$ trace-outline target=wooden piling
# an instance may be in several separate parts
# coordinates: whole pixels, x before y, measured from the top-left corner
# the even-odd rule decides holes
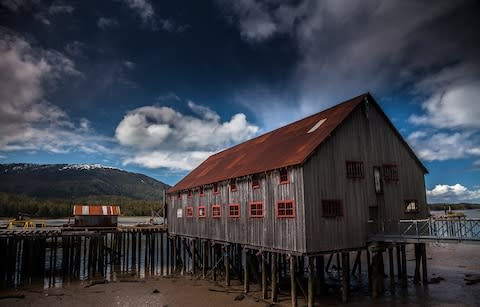
[[[308,307],[313,307],[314,305],[315,292],[314,275],[314,267],[315,269],[314,262],[314,257],[309,256],[308,259],[308,296],[307,303]]]
[[[415,263],[414,280],[414,284],[418,284],[420,280],[420,272],[421,256],[420,243],[414,243],[414,247]]]
[[[297,299],[296,277],[296,257],[294,256],[290,256],[290,274],[291,294],[291,303],[292,307],[296,307],[298,306]]]
[[[230,262],[229,247],[227,244],[225,247],[224,253],[224,257],[225,275],[225,284],[226,286],[230,286]]]
[[[401,254],[401,248],[399,244],[396,244],[396,248],[395,246],[396,252],[397,268],[397,272],[398,280],[401,280],[402,278],[402,271]]]
[[[272,295],[271,299],[273,303],[277,302],[278,297],[277,278],[277,255],[276,253],[272,253],[271,256],[271,291]]]
[[[197,274],[196,273],[196,241],[194,240],[192,240],[192,262],[191,267],[192,265],[192,270],[191,270],[193,275]]]
[[[407,274],[406,255],[406,251],[405,244],[402,244],[400,248],[401,248],[401,254],[402,266],[401,264],[402,270],[402,288],[407,288]]]
[[[320,290],[320,294],[322,294],[326,292],[325,285],[325,281],[324,262],[324,256],[322,255],[316,257],[316,277]]]
[[[393,248],[391,247],[388,248],[389,264],[389,270],[390,286],[390,290],[393,294],[395,291],[395,280],[394,267],[393,252]]]
[[[250,273],[249,275],[250,267],[250,252],[245,247],[244,252],[245,261],[244,276],[244,293],[248,293],[249,291],[249,283]]]
[[[342,256],[342,301],[344,304],[348,302],[349,295],[350,279],[349,257],[349,253],[348,252],[344,252],[341,256]]]
[[[267,283],[267,274],[266,270],[267,270],[266,262],[267,254],[264,252],[262,252],[261,266],[262,276],[262,295],[263,299],[267,299],[268,298],[267,289],[268,288]]]
[[[427,263],[426,246],[426,244],[425,243],[421,243],[420,245],[420,249],[422,262],[422,281],[424,285],[427,285],[428,283]]]

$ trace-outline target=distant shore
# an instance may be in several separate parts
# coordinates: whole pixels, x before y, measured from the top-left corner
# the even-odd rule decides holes
[[[264,306],[268,303],[261,299],[260,287],[255,284],[251,285],[251,292],[247,295],[242,294],[243,287],[238,280],[233,280],[231,287],[225,288],[222,282],[217,283],[188,275],[172,277],[154,277],[146,279],[130,280],[100,284],[88,287],[89,282],[77,282],[64,284],[62,288],[45,289],[41,286],[31,286],[21,289],[8,289],[0,290],[0,297],[8,295],[24,295],[24,298],[16,298],[0,299],[0,306],[108,306],[214,306]],[[452,244],[441,244],[433,243],[428,245],[427,250],[429,279],[437,277],[443,279],[438,283],[428,285],[427,289],[412,284],[412,278],[414,267],[414,258],[410,244],[407,253],[407,260],[409,280],[409,287],[406,292],[397,284],[395,295],[391,295],[389,288],[389,278],[385,279],[386,292],[378,299],[371,299],[364,283],[361,289],[357,289],[357,285],[352,285],[353,291],[349,306],[360,306],[371,305],[378,306],[399,304],[411,306],[439,306],[443,305],[466,306],[477,306],[480,301],[480,283],[467,285],[465,280],[466,276],[480,276],[480,245]],[[326,296],[316,299],[317,303],[329,306],[342,305],[338,293],[332,292]],[[290,306],[290,297],[288,292],[281,292],[277,306]],[[305,301],[299,296],[299,306],[307,305]],[[366,271],[361,279],[366,280]],[[386,270],[388,273],[388,262],[386,262]]]

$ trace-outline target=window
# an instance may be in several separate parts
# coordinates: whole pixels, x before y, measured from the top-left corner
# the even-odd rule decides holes
[[[418,205],[418,204],[417,200],[406,200],[405,203],[405,213],[415,213],[419,212]]]
[[[238,204],[232,204],[228,205],[228,216],[232,218],[239,218],[240,216],[240,205]]]
[[[177,198],[180,199],[181,198],[181,194],[179,191],[177,194]]]
[[[346,161],[346,177],[349,178],[364,178],[364,166],[362,161]]]
[[[380,167],[377,166],[373,168],[374,174],[374,180],[375,192],[378,194],[383,194],[383,185],[381,175],[381,171]]]
[[[192,190],[188,190],[188,198],[192,198]]]
[[[263,203],[261,202],[251,202],[249,205],[249,216],[252,217],[262,217],[264,216]]]
[[[230,188],[231,192],[233,192],[237,190],[236,181],[235,179],[231,179],[230,182]]]
[[[284,200],[286,201],[281,201],[277,202],[276,207],[276,214],[278,218],[282,218],[295,217],[295,205],[294,201],[288,200]]]
[[[221,209],[220,205],[212,205],[212,217],[215,218],[220,218],[221,216]]]
[[[199,196],[202,197],[204,196],[204,188],[202,185],[199,189]]]
[[[197,213],[199,218],[205,218],[206,216],[206,206],[198,206],[198,213]]]
[[[252,177],[252,187],[253,189],[260,188],[259,174],[258,176],[258,174],[254,174]]]
[[[187,207],[186,210],[186,217],[190,217],[189,218],[193,217],[194,213],[193,207]]]
[[[215,194],[219,194],[218,183],[214,183],[213,186],[213,193]]]
[[[344,215],[343,214],[342,204],[340,200],[322,200],[322,216],[326,218],[340,217]]]
[[[280,169],[279,173],[280,177],[280,182],[281,184],[286,183],[288,183],[289,182],[288,177],[288,172],[286,168],[282,168],[284,169]]]
[[[393,164],[384,164],[383,167],[383,177],[385,181],[398,181],[398,170],[397,165]]]

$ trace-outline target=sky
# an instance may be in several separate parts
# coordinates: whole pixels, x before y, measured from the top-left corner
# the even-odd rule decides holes
[[[0,163],[96,163],[144,174],[173,185],[211,154],[259,135],[363,93],[370,92],[428,169],[426,188],[429,202],[480,202],[480,39],[479,2],[463,0],[412,1],[348,0],[306,0],[284,1],[270,0],[166,1],[132,0],[78,1],[0,0]]]

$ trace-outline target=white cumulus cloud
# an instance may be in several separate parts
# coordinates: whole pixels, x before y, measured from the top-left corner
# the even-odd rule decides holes
[[[427,197],[429,198],[429,202],[433,203],[438,202],[455,202],[453,203],[462,202],[480,202],[480,188],[471,189],[471,190],[462,185],[458,183],[454,185],[438,184],[431,190],[427,190]]]
[[[72,151],[95,152],[111,152],[109,148],[103,144],[110,142],[108,138],[97,135],[90,130],[90,125],[87,119],[81,119],[79,122],[70,118],[64,110],[48,101],[48,93],[61,84],[64,79],[81,76],[81,73],[77,71],[73,61],[60,52],[32,46],[25,38],[5,29],[0,29],[0,151],[41,150],[57,153],[64,153]]]
[[[193,115],[183,114],[169,107],[159,106],[145,106],[128,112],[116,128],[115,136],[119,143],[132,149],[135,153],[133,157],[125,159],[126,164],[133,163],[151,168],[163,167],[175,169],[190,170],[214,152],[237,143],[244,141],[256,135],[260,128],[248,122],[245,115],[241,113],[235,114],[227,121],[222,122],[220,116],[208,107],[199,105],[189,100],[188,105]]]

